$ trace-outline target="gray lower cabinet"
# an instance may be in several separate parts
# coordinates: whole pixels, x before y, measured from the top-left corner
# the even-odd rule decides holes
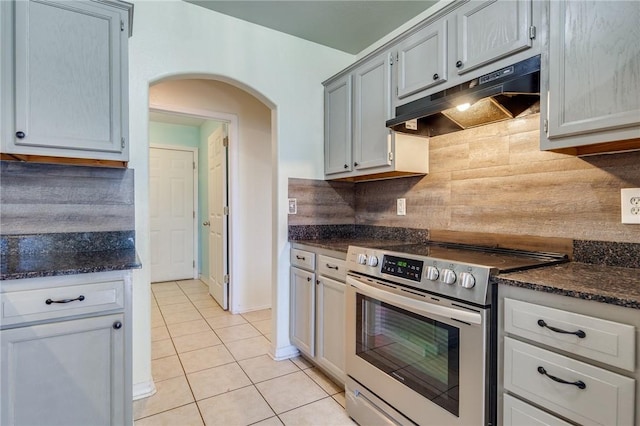
[[[309,356],[315,356],[315,274],[296,267],[292,267],[290,281],[290,337],[293,344],[303,352]]]
[[[547,150],[590,146],[597,151],[615,151],[638,147],[638,140],[633,147],[618,142],[618,146],[610,144],[598,148],[592,145],[640,138],[640,42],[640,2],[630,1],[601,2],[597,1],[557,0],[549,3],[549,40],[548,49],[543,56],[541,80],[541,115],[543,122],[540,149]]]
[[[331,372],[333,376],[340,379],[343,383],[346,379],[345,370],[345,283],[321,275],[317,280],[317,310],[316,325],[317,337],[316,358],[318,363],[327,370]]]
[[[126,424],[123,394],[125,381],[124,374],[124,331],[121,327],[125,317],[121,314],[44,324],[2,331],[1,347],[2,367],[2,425],[9,425],[117,425]]]
[[[126,2],[75,1],[46,0],[26,1],[2,2],[2,66],[3,70],[2,93],[4,104],[2,110],[2,152],[12,154],[84,158],[123,161],[128,161],[128,58],[129,14],[132,6]]]
[[[131,277],[128,271],[3,281],[0,297],[1,316],[0,345],[0,424],[9,426],[56,425],[98,425],[111,426],[132,424],[131,333]]]
[[[291,250],[290,313],[290,341],[309,359],[337,382],[344,384],[346,378],[345,371],[345,287],[346,273],[345,260],[346,254],[297,244]]]
[[[499,423],[508,426],[533,425],[547,425],[566,426],[570,424],[620,426],[640,425],[637,409],[640,405],[640,368],[637,364],[637,355],[640,351],[640,343],[637,338],[640,327],[640,315],[633,309],[508,286],[500,286],[498,307],[499,357],[498,389],[499,393]]]

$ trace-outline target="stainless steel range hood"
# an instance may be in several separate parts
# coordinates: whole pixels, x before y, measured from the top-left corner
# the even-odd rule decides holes
[[[436,93],[400,106],[396,108],[396,117],[386,122],[386,126],[398,132],[430,136],[436,136],[486,124],[509,119],[539,111],[540,73],[540,55],[528,59]]]

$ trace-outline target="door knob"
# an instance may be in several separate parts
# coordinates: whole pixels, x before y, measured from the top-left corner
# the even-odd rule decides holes
[[[203,226],[210,226],[210,221],[205,221],[204,223],[203,221]]]

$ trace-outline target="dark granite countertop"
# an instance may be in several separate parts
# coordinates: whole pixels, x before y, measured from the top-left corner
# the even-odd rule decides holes
[[[497,277],[498,284],[514,286],[566,296],[612,304],[635,309],[640,309],[640,268],[628,268],[573,262],[558,265],[504,274]]]
[[[89,273],[133,269],[141,268],[141,264],[136,254],[133,233],[132,231],[119,232],[73,233],[3,236],[1,241],[0,280],[9,280]]]

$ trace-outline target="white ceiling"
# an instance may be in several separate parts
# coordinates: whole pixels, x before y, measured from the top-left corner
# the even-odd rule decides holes
[[[427,1],[421,0],[365,0],[318,1],[312,0],[284,1],[258,0],[251,1],[237,0],[184,0],[194,4],[256,24],[260,25],[352,54],[356,54],[438,2],[435,0]]]

